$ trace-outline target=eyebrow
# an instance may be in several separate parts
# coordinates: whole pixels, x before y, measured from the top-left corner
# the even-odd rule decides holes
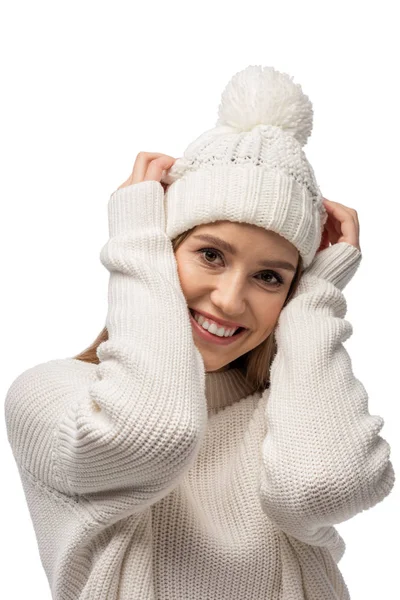
[[[222,239],[212,235],[208,234],[197,234],[192,237],[217,245],[229,253],[235,256],[238,254],[237,248],[228,242]],[[262,260],[258,263],[260,266],[281,268],[287,270],[295,272],[297,268],[289,262],[283,260],[273,259],[268,260]]]

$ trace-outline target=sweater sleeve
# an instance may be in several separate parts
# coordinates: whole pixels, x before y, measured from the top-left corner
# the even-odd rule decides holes
[[[98,364],[93,379],[77,389],[76,385],[67,390],[56,375],[60,360],[31,369],[29,380],[18,378],[24,383],[11,385],[6,402],[6,417],[10,441],[23,467],[50,486],[70,495],[103,493],[122,488],[129,489],[131,501],[139,508],[149,504],[166,494],[188,468],[197,453],[207,422],[204,364],[200,353],[194,344],[187,304],[180,285],[172,244],[165,232],[164,193],[162,185],[156,181],[146,181],[121,188],[113,193],[108,203],[109,239],[101,250],[100,259],[109,272],[107,328],[109,338],[97,347]],[[52,393],[56,399],[63,389],[64,409],[54,416],[56,400],[47,401]],[[23,389],[24,397],[15,398]],[[39,373],[45,374],[42,382]]]
[[[384,422],[383,417],[369,414],[367,393],[363,385],[354,375],[350,357],[343,343],[352,335],[352,325],[344,318],[348,308],[342,290],[359,264],[362,255],[358,249],[344,242],[324,250],[311,267],[305,271],[295,294],[281,312],[275,332],[277,351],[270,369],[271,384],[265,410],[266,434],[262,444],[262,458],[259,490],[262,508],[281,530],[303,542],[317,546],[328,546],[338,561],[344,551],[343,541],[333,525],[349,519],[358,513],[374,506],[389,494],[394,484],[395,475],[390,459],[390,445],[379,434]]]

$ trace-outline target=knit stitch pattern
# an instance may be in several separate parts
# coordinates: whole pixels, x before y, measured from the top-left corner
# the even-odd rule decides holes
[[[222,94],[216,126],[207,130],[190,143],[183,153],[163,175],[161,181],[167,185],[165,196],[166,210],[166,231],[170,239],[193,227],[223,219],[248,223],[273,231],[284,237],[299,250],[305,269],[310,265],[318,249],[328,215],[312,168],[303,149],[313,128],[313,107],[309,98],[288,73],[282,73],[270,66],[250,65],[231,77]]]
[[[172,244],[165,232],[163,189],[158,181],[146,181],[116,190],[109,200],[109,239],[99,256],[109,273],[107,326],[110,338],[98,346],[99,365],[68,358],[51,360],[27,369],[11,383],[4,405],[7,430],[35,531],[40,556],[54,600],[349,600],[349,592],[338,566],[346,545],[334,526],[377,504],[391,492],[395,478],[388,442],[379,435],[384,423],[382,417],[368,414],[368,393],[352,371],[351,360],[343,344],[353,331],[347,319],[343,289],[358,266],[362,253],[345,242],[322,251],[304,275],[294,297],[282,310],[276,332],[278,350],[271,367],[271,386],[262,393],[252,390],[241,369],[205,373],[202,356],[194,344],[187,304],[180,286]]]

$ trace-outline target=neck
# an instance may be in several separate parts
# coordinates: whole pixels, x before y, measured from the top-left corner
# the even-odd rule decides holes
[[[244,398],[255,392],[254,387],[246,379],[244,370],[240,368],[232,368],[228,367],[217,371],[210,371],[205,373],[206,393],[207,406],[209,414],[218,412],[224,407],[229,406],[243,398]]]

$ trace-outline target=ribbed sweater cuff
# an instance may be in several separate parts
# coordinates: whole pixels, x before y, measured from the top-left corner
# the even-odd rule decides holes
[[[133,230],[140,230],[149,226],[155,226],[165,231],[165,221],[164,190],[160,182],[153,180],[149,180],[134,184],[118,189],[111,195],[108,206],[109,233],[111,237],[120,234],[128,233]]]
[[[354,275],[358,268],[362,258],[362,254],[360,250],[351,244],[344,242],[339,242],[317,253],[314,258],[311,264],[304,272],[313,274],[329,281],[342,291]]]

